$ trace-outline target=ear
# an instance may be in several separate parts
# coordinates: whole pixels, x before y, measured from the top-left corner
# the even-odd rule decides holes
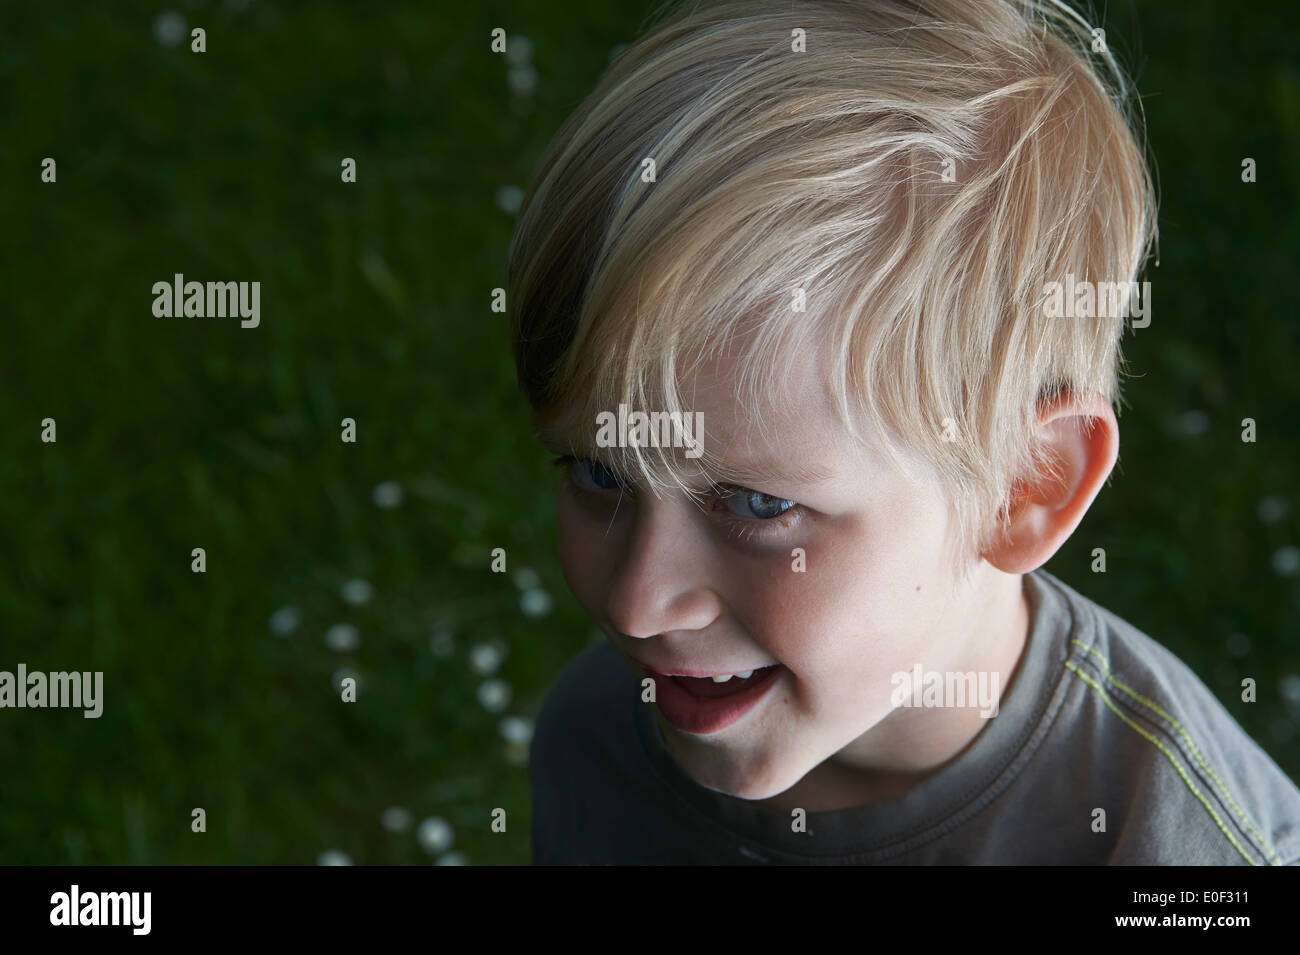
[[[1017,480],[1008,507],[1008,530],[982,555],[991,565],[1008,574],[1025,574],[1043,565],[1062,545],[1078,526],[1115,464],[1119,449],[1118,424],[1110,404],[1102,395],[1072,396],[1064,393],[1039,405],[1038,437],[1047,455],[1056,462],[1056,468]]]

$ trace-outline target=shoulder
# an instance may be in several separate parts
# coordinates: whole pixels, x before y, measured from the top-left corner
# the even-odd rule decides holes
[[[590,735],[593,729],[599,728],[601,716],[607,719],[615,712],[620,699],[625,697],[628,683],[635,680],[635,675],[617,651],[605,640],[587,646],[565,666],[547,693],[536,720],[531,755],[543,755],[562,741]]]
[[[1039,572],[1038,579],[1065,600],[1074,619],[1064,665],[1072,681],[1070,710],[1077,721],[1092,732],[1083,758],[1111,764],[1097,767],[1097,774],[1113,779],[1110,805],[1119,810],[1112,862],[1148,864],[1289,864],[1300,861],[1300,792],[1189,666],[1146,634],[1050,575]]]
[[[632,701],[636,688],[636,673],[609,643],[603,642],[588,646],[564,667],[549,691],[538,714],[529,751],[529,770],[532,793],[532,851],[534,865],[587,864],[602,858],[608,846],[617,842],[619,821],[638,776],[646,776],[639,769]]]

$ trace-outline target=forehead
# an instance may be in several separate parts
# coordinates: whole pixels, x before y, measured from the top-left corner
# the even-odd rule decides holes
[[[719,348],[696,360],[676,383],[683,418],[703,446],[707,477],[715,481],[753,487],[776,480],[800,484],[818,483],[860,466],[861,447],[853,440],[835,412],[824,355],[810,338],[799,344],[774,347],[769,354],[751,344]],[[575,453],[599,459],[631,474],[620,463],[631,453],[619,448],[596,449],[597,413],[618,413],[617,407],[600,408],[577,399],[566,411],[551,416],[538,431],[549,447],[558,453]],[[684,457],[683,449],[675,448],[669,453],[683,476],[699,472],[700,463]],[[667,410],[659,407],[637,407],[628,402],[627,413]]]
[[[797,456],[842,445],[849,438],[834,410],[823,356],[807,344],[800,347],[774,348],[769,355],[723,351],[708,355],[685,381],[683,399],[705,415],[707,439],[719,455]]]

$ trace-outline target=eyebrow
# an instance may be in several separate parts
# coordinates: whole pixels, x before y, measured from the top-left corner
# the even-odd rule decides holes
[[[800,462],[777,466],[764,462],[749,463],[741,462],[717,462],[710,467],[711,478],[718,484],[741,486],[749,489],[776,481],[786,481],[796,484],[816,484],[830,479],[833,475],[827,468],[810,462]],[[584,459],[596,459],[591,450],[563,442],[557,435],[542,436],[543,445],[553,454]]]
[[[809,463],[797,463],[778,467],[765,462],[749,465],[741,463],[720,462],[712,469],[720,482],[747,487],[764,484],[774,480],[780,481],[785,480],[798,484],[816,484],[828,479],[832,476],[829,471],[819,466]]]

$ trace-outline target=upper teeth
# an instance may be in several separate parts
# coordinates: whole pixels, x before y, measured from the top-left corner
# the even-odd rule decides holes
[[[741,673],[734,674],[715,676],[711,678],[714,683],[722,683],[731,680],[733,676],[735,676],[741,679],[746,679],[752,676],[753,670],[749,670]]]

